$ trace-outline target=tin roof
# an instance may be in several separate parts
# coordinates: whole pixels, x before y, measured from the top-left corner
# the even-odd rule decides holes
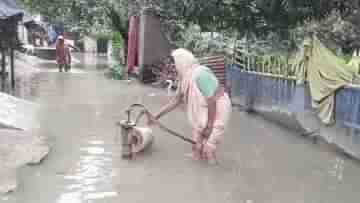
[[[29,23],[30,23],[35,21],[31,15],[27,12],[24,12],[23,19],[23,23],[26,23],[24,24]]]
[[[0,19],[5,19],[10,17],[24,14],[24,11],[15,0],[0,0]]]

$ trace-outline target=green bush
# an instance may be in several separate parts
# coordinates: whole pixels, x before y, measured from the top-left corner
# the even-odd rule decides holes
[[[176,42],[177,46],[191,50],[194,54],[201,57],[202,56],[212,54],[217,54],[219,53],[227,55],[231,55],[233,48],[234,43],[234,39],[225,35],[224,33],[216,32],[202,32],[200,25],[193,24],[186,27],[183,27],[181,32],[177,35],[179,36]]]
[[[120,54],[123,48],[122,38],[118,32],[113,32],[111,38],[112,42],[112,46],[113,50],[112,49],[111,63],[108,74],[107,75],[112,79],[116,80],[120,80],[127,79],[127,71],[124,65],[121,64],[121,58]]]

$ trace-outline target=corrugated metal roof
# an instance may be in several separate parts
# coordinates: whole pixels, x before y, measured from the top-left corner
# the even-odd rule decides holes
[[[17,4],[15,0],[0,0],[0,18],[6,19],[6,18],[18,15],[24,13],[24,10]]]
[[[26,23],[24,24],[29,23],[34,22],[34,21],[33,17],[27,12],[24,12],[23,19],[23,23]]]

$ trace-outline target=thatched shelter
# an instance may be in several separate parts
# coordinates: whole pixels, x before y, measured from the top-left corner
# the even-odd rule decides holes
[[[9,54],[10,56],[11,78],[11,83],[13,87],[15,86],[14,65],[14,50],[19,47],[19,43],[17,31],[19,22],[21,22],[24,14],[24,10],[17,4],[15,0],[1,0],[0,3],[0,49],[2,57],[1,63],[1,67],[2,83],[4,84],[7,75],[6,72],[6,55]]]

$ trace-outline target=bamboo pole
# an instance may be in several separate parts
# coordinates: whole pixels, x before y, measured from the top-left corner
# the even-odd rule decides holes
[[[153,114],[142,104],[140,104],[134,103],[136,104],[132,104],[128,109],[129,110],[134,109],[132,108],[137,107],[142,108],[142,110],[135,120],[135,124],[137,125],[143,115],[146,115],[148,120],[148,121],[152,121],[155,124],[161,129],[170,134],[181,139],[186,142],[192,144],[196,144],[196,142],[191,139],[184,136],[168,128],[155,118]]]

